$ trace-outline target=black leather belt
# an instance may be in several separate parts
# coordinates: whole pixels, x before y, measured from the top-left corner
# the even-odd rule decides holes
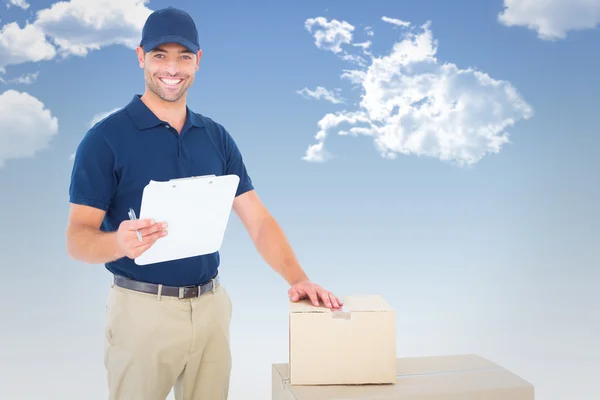
[[[114,275],[114,284],[120,287],[146,293],[156,295],[158,295],[160,290],[160,295],[165,296],[176,297],[181,299],[198,297],[207,292],[211,291],[219,285],[219,275],[216,276],[208,282],[200,286],[193,286],[177,287],[161,285],[137,281],[117,275]]]

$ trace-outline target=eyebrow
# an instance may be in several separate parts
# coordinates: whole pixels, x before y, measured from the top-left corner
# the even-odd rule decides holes
[[[150,51],[153,52],[159,52],[166,53],[168,52],[164,49],[160,47],[157,47]],[[196,54],[190,50],[186,48],[179,50],[179,53]]]

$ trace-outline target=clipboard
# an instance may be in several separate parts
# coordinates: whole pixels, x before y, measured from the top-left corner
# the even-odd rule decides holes
[[[219,250],[222,244],[240,178],[236,175],[227,175],[221,176],[207,175],[192,177],[178,178],[167,181],[157,181],[151,180],[144,188],[142,198],[139,219],[151,218],[157,222],[168,222],[168,234],[160,238],[148,249],[133,261],[138,265],[145,265],[213,253]]]

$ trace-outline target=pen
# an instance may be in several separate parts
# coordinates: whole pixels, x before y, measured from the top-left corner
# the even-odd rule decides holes
[[[132,220],[137,220],[135,213],[135,212],[131,207],[129,210],[129,218]],[[142,242],[142,237],[140,232],[138,231],[140,230],[136,230],[137,236],[140,242]]]

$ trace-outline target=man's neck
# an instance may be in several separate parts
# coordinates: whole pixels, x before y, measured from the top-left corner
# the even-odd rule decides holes
[[[151,92],[147,91],[140,98],[143,103],[161,120],[165,121],[177,128],[179,128],[185,123],[187,109],[186,106],[186,97],[185,95],[176,102],[166,102]]]

